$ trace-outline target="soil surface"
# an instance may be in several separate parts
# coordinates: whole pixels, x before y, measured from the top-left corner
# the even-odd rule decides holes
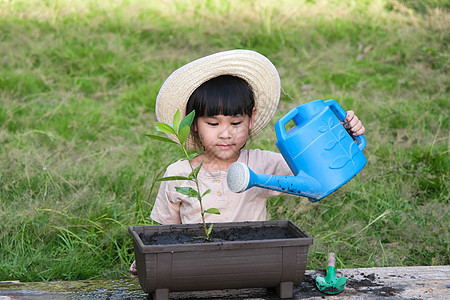
[[[299,237],[293,234],[287,227],[271,226],[262,226],[260,227],[246,227],[232,228],[224,230],[213,230],[212,235],[212,242],[237,241],[266,240],[269,239],[286,239]],[[142,241],[146,245],[164,245],[175,244],[198,243],[203,243],[207,241],[201,231],[183,230],[170,232],[158,233],[149,236],[141,233],[139,235]]]

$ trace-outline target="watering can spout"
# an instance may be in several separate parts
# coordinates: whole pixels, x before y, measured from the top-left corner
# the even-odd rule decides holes
[[[306,197],[312,202],[318,201],[327,195],[327,191],[321,191],[321,186],[319,182],[305,173],[301,171],[295,176],[274,175],[262,174],[256,174],[245,164],[241,162],[235,162],[230,167],[227,174],[227,184],[231,191],[238,193],[242,192],[254,186],[273,190],[285,193]]]

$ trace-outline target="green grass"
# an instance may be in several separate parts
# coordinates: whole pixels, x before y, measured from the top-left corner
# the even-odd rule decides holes
[[[339,267],[364,267],[450,264],[449,249],[450,208],[449,177],[449,9],[447,1],[400,1],[388,0],[366,1],[258,1],[217,0],[165,1],[51,1],[0,1],[0,258],[0,280],[36,281],[61,279],[68,280],[124,277],[133,258],[132,242],[126,226],[153,223],[148,217],[158,188],[155,180],[179,154],[170,146],[155,143],[143,135],[152,132],[156,121],[154,113],[155,98],[162,83],[173,70],[194,59],[221,50],[244,48],[259,51],[271,59],[280,72],[284,92],[275,119],[248,147],[276,150],[273,124],[294,106],[315,99],[337,99],[344,108],[355,110],[367,129],[366,168],[336,193],[317,203],[289,196],[272,198],[267,202],[271,219],[291,219],[315,238],[309,253],[308,269],[323,268],[328,250],[337,252]]]

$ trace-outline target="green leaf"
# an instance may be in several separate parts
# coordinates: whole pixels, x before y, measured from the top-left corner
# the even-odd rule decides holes
[[[147,134],[143,134],[146,136],[153,139],[164,142],[176,144],[178,145],[178,143],[166,137],[163,137],[155,135]]]
[[[179,130],[178,138],[181,144],[185,144],[184,143],[188,137],[190,133],[190,128],[189,126],[185,126]]]
[[[197,178],[197,176],[203,164],[203,160],[200,165],[192,171],[190,175],[189,174],[189,178],[193,178],[191,179]]]
[[[207,230],[207,237],[208,235],[208,238],[211,233],[213,228],[213,224],[210,224],[209,228]]]
[[[191,153],[185,158],[189,161],[191,161],[199,154],[195,152]]]
[[[182,176],[167,176],[169,177],[164,177],[156,179],[158,181],[165,181],[182,180],[190,180],[189,178]]]
[[[198,197],[198,192],[194,189],[190,187],[175,187],[176,191],[180,193],[189,197],[199,198]]]
[[[211,191],[211,189],[209,189],[203,193],[202,198],[206,195],[210,193]]]
[[[214,208],[210,208],[206,210],[205,209],[205,213],[217,214],[220,215],[220,211],[218,209]]]
[[[194,110],[190,113],[180,122],[179,129],[180,130],[184,128],[186,126],[190,127],[192,124],[195,114],[195,110]]]
[[[178,131],[180,120],[180,112],[177,108],[177,110],[174,116],[173,121],[173,127],[175,131],[175,132],[179,132]]]
[[[165,133],[172,134],[176,134],[176,132],[172,127],[171,125],[163,123],[157,123],[157,128],[161,131]]]

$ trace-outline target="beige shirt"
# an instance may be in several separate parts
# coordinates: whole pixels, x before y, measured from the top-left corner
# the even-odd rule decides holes
[[[254,187],[242,193],[234,193],[229,190],[226,180],[227,171],[212,172],[200,171],[198,176],[201,193],[211,188],[211,192],[203,198],[203,209],[215,208],[220,211],[220,215],[205,213],[205,220],[212,223],[223,222],[256,221],[266,220],[266,201],[268,197],[280,195],[280,192]],[[190,198],[177,192],[174,187],[191,187],[195,189],[195,183],[183,180],[175,181],[162,181],[150,218],[161,224],[202,223],[198,198]],[[238,161],[247,164],[251,170],[258,174],[293,175],[280,153],[256,149],[254,150],[241,150]],[[169,166],[163,176],[188,176],[191,171],[187,160],[180,160]]]

